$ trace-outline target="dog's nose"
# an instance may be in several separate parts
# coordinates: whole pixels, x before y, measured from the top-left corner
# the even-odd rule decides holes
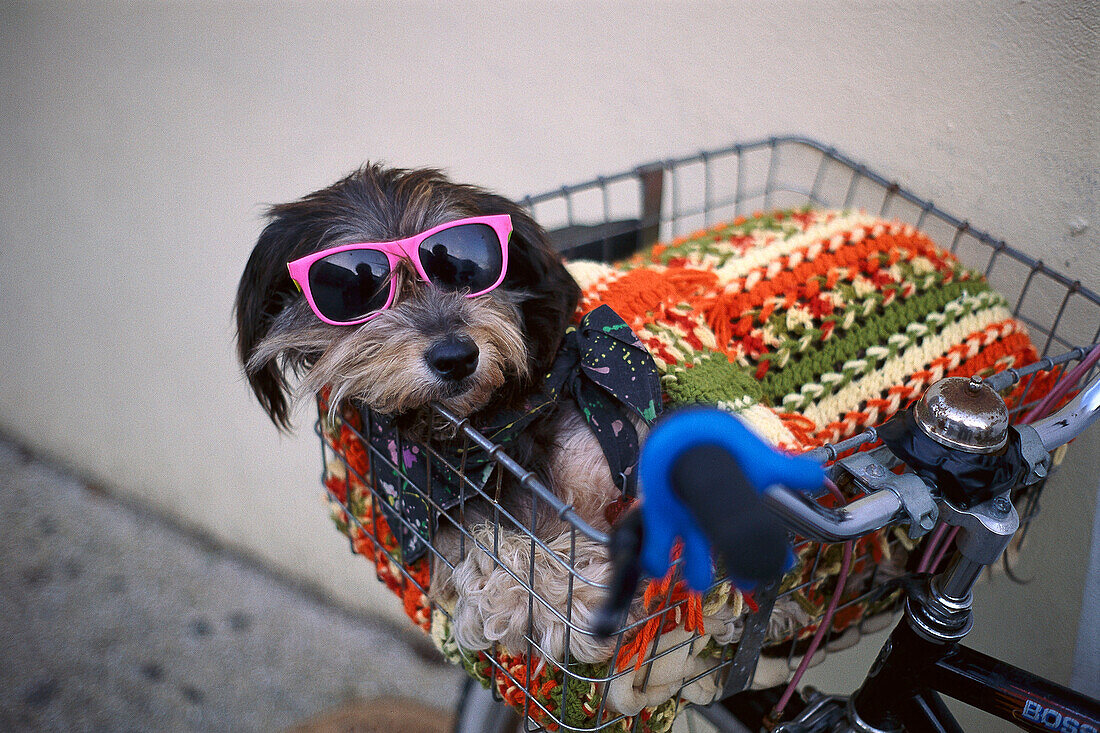
[[[426,359],[431,369],[443,379],[457,381],[473,373],[478,365],[479,350],[476,345],[470,338],[450,336],[434,345],[426,352]]]

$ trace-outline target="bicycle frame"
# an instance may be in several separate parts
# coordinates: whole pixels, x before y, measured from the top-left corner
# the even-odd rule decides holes
[[[962,731],[940,698],[941,693],[1013,723],[1026,730],[1071,733],[1096,733],[1100,728],[1100,704],[1084,695],[983,654],[956,642],[936,643],[918,634],[905,617],[894,630],[863,685],[852,699],[852,717],[866,726],[866,730],[945,731]]]
[[[851,698],[848,717],[855,728],[869,733],[894,730],[950,732],[962,730],[938,695],[942,693],[1029,730],[1068,733],[1098,733],[1100,729],[1100,702],[960,644],[973,622],[971,591],[982,569],[1001,553],[1018,525],[1014,507],[994,499],[965,512],[951,511],[964,532],[958,551],[947,570],[909,591],[904,616],[884,645],[860,689]]]

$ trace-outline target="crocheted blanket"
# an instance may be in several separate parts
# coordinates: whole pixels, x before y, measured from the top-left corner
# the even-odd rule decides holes
[[[617,266],[585,261],[570,264],[570,271],[584,289],[583,312],[606,303],[623,317],[655,357],[668,403],[712,402],[738,413],[777,446],[800,451],[839,440],[884,421],[943,376],[982,374],[1035,361],[1037,356],[1021,323],[1012,317],[1007,302],[980,277],[909,224],[885,221],[859,212],[797,211],[755,215],[658,245]]]
[[[606,303],[625,320],[655,357],[667,405],[710,402],[740,415],[753,429],[779,447],[798,452],[843,439],[891,417],[943,376],[983,374],[1033,362],[1038,354],[1002,296],[914,227],[850,211],[788,211],[753,215],[654,246],[623,263],[571,262],[567,266],[584,291],[578,316]],[[426,559],[400,566],[398,544],[361,477],[370,475],[367,453],[350,428],[362,429],[355,410],[342,411],[342,420],[329,418],[323,394],[320,403],[324,441],[344,459],[327,462],[325,483],[341,504],[332,503],[334,520],[359,552],[376,564],[379,578],[401,597],[410,619],[430,634],[442,653],[518,707],[530,698],[531,717],[553,731],[562,723],[583,729],[628,713],[609,730],[630,730],[638,718],[643,731],[669,731],[680,697],[695,699],[679,685],[730,654],[722,648],[738,638],[737,616],[756,608],[752,597],[724,583],[701,599],[674,576],[652,581],[643,596],[646,609],[658,613],[623,644],[616,659],[601,665],[572,665],[567,671],[504,651],[494,661],[510,674],[493,674],[488,654],[457,648],[445,613],[431,607],[424,593],[430,581]],[[812,635],[836,584],[840,548],[803,543],[797,550],[798,564],[782,581],[788,604],[773,614],[766,642],[771,648],[790,647]],[[872,583],[906,572],[914,546],[902,532],[883,531],[859,541],[851,576]],[[660,633],[662,639],[702,637],[691,657],[663,654],[662,675],[673,659],[680,668],[646,693],[616,680],[603,689],[587,680],[609,679],[622,669],[649,667],[648,679],[657,679],[651,640]],[[847,583],[831,625],[837,634],[895,603],[897,594],[861,602],[868,588]],[[1036,398],[1050,388],[1050,377],[1031,381],[1029,395]],[[723,631],[712,631],[715,608],[728,613]],[[715,690],[713,680],[693,692],[701,699]],[[602,695],[614,701],[596,721]],[[1022,385],[1005,396],[1010,408],[1023,390]],[[778,678],[787,674],[785,657]]]

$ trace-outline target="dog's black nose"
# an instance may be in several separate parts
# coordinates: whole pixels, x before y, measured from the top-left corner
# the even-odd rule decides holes
[[[449,336],[443,340],[433,345],[426,353],[426,359],[431,369],[443,379],[457,381],[473,373],[478,365],[479,351],[475,343],[467,337]]]

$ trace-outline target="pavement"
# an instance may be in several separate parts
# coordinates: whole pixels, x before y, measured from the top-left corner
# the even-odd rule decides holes
[[[428,641],[414,630],[340,608],[320,594],[289,583],[254,562],[185,531],[146,510],[117,499],[43,463],[10,442],[0,443],[0,731],[256,731],[428,733],[448,730],[462,672],[442,662]]]

